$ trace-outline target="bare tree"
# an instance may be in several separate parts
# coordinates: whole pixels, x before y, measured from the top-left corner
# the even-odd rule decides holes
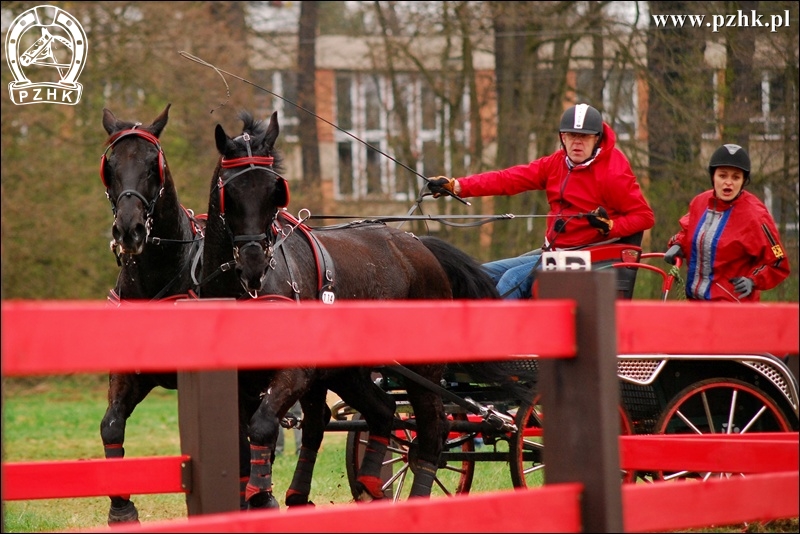
[[[298,36],[298,73],[297,77],[298,89],[298,106],[308,111],[299,114],[299,137],[302,154],[302,185],[304,200],[304,206],[314,213],[322,211],[323,201],[321,185],[321,174],[318,131],[316,113],[316,39],[318,24],[319,1],[303,1],[301,5]]]
[[[713,121],[713,112],[707,108],[708,83],[710,71],[705,66],[704,54],[706,43],[706,34],[691,27],[656,27],[651,23],[647,42],[648,86],[648,102],[647,111],[650,196],[657,223],[652,232],[653,246],[657,251],[664,247],[669,237],[676,232],[678,219],[685,211],[689,201],[705,184],[697,184],[697,173],[703,129],[708,126],[702,117],[698,121],[698,110],[706,109],[707,119]],[[692,2],[649,2],[651,15],[692,13]]]

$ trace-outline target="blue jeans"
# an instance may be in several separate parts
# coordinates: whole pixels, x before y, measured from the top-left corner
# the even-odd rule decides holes
[[[533,274],[534,268],[538,268],[538,264],[541,254],[533,254],[528,256],[521,256],[484,263],[483,267],[492,279],[495,284],[500,295],[508,299],[526,299],[532,297]]]

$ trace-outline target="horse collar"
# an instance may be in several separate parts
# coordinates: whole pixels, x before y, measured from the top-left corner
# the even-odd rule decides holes
[[[293,229],[298,228],[310,244],[317,268],[318,278],[317,290],[319,299],[325,304],[333,304],[335,301],[334,282],[335,278],[335,272],[334,263],[329,253],[322,243],[319,241],[310,228],[284,211],[279,211],[278,216],[290,221]]]

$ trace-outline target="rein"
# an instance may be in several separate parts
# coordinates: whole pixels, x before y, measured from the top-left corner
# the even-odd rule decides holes
[[[419,220],[430,221],[435,221],[447,226],[458,227],[472,227],[479,226],[500,220],[535,218],[552,218],[557,216],[553,214],[535,215],[500,214],[496,215],[429,215],[383,216],[363,218],[363,216],[349,215],[309,215],[307,219],[355,219],[347,224],[367,223],[403,222]],[[463,223],[450,222],[459,219],[477,219],[473,222]],[[580,218],[587,216],[581,213],[573,217]]]
[[[193,244],[193,249],[183,261],[177,273],[150,301],[156,301],[161,300],[170,289],[181,277],[186,270],[190,269],[193,282],[198,285],[196,273],[202,253],[204,240],[204,230],[190,210],[183,208],[190,221],[193,234],[194,237],[190,240],[179,240],[155,238],[148,237],[147,242],[155,245],[168,244]],[[108,300],[119,305],[122,299],[116,290],[112,289],[109,293]],[[118,266],[121,266],[121,255],[115,251],[112,240],[112,250],[115,254],[117,260]]]

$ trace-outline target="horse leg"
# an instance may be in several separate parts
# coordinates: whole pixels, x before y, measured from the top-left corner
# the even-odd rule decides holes
[[[105,458],[123,458],[125,453],[123,445],[125,437],[126,423],[136,406],[143,400],[156,384],[145,375],[135,374],[121,374],[111,373],[109,377],[108,406],[100,426],[101,437],[104,447]],[[129,494],[110,496],[111,504],[107,520],[109,525],[125,522],[138,522],[138,512]]]
[[[408,397],[414,411],[417,424],[417,436],[418,448],[416,461],[410,460],[411,469],[414,474],[414,480],[409,497],[429,497],[435,479],[441,453],[449,431],[449,426],[441,397],[437,394],[417,384],[410,382],[407,387]],[[415,371],[435,383],[439,383],[443,369],[439,366],[427,365]]]
[[[298,451],[298,458],[292,481],[286,493],[285,504],[291,506],[313,505],[309,498],[313,473],[317,457],[323,438],[325,428],[331,417],[331,412],[326,403],[327,388],[316,384],[300,400],[303,414],[302,419],[302,444]]]
[[[245,499],[248,503],[248,509],[280,508],[272,492],[272,465],[274,461],[274,452],[279,429],[280,419],[294,403],[298,401],[307,389],[310,380],[305,371],[300,369],[279,370],[271,381],[258,408],[250,421],[249,431],[250,445],[250,475],[245,491]]]
[[[250,474],[250,461],[251,457],[248,433],[249,422],[260,405],[261,400],[260,396],[261,390],[256,384],[268,383],[268,377],[253,374],[240,371],[239,376],[239,473],[239,486],[240,510],[248,510],[248,504],[245,496]]]
[[[356,487],[359,493],[358,501],[366,502],[384,498],[381,470],[391,435],[396,407],[394,399],[371,380],[368,369],[361,369],[347,375],[348,380],[337,380],[335,392],[350,406],[359,411],[366,421],[369,429],[369,438],[356,481]]]

